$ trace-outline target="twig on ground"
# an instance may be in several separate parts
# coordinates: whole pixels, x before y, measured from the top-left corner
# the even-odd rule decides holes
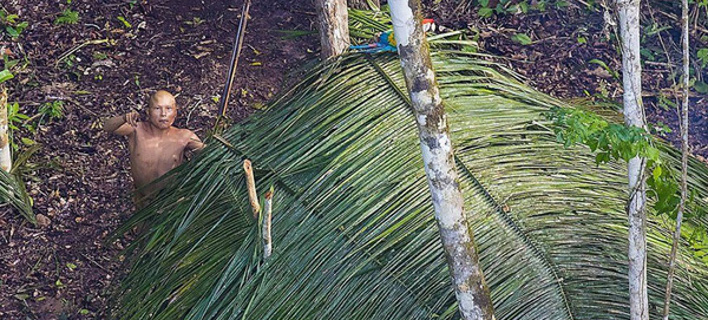
[[[97,262],[87,255],[82,253],[81,255],[87,260],[99,268],[107,273],[111,274],[111,272]]]
[[[72,54],[84,47],[90,45],[96,45],[106,43],[110,40],[108,39],[101,39],[97,40],[92,40],[86,41],[72,48],[61,55],[60,55],[54,63],[54,67],[56,68],[60,62],[68,57]]]

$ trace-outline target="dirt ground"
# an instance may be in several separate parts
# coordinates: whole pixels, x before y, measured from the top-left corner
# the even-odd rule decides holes
[[[101,319],[106,305],[107,290],[119,273],[121,253],[128,239],[111,244],[104,243],[106,238],[133,209],[129,193],[131,186],[125,141],[101,131],[100,118],[142,109],[151,93],[164,88],[176,94],[181,111],[176,126],[193,129],[202,139],[215,120],[217,104],[226,76],[234,38],[241,11],[241,1],[203,1],[171,0],[151,1],[146,5],[119,0],[91,1],[73,0],[69,6],[56,1],[16,0],[1,2],[4,7],[31,24],[22,34],[21,45],[8,45],[15,55],[28,57],[30,65],[11,82],[10,101],[19,101],[23,114],[34,115],[45,102],[64,101],[64,119],[43,119],[35,135],[23,129],[18,135],[40,142],[43,148],[32,158],[27,187],[35,201],[34,210],[49,217],[51,224],[43,229],[35,229],[7,208],[0,209],[0,319]],[[253,1],[248,29],[228,112],[230,118],[237,122],[278,92],[289,71],[316,57],[318,48],[317,38],[310,35],[293,40],[283,40],[281,30],[313,30],[311,23],[314,10],[307,1],[299,4],[283,0]],[[68,6],[79,12],[80,22],[75,25],[53,25],[54,17]],[[57,61],[64,53],[78,47],[71,59]],[[107,43],[82,45],[90,41],[109,39]],[[125,19],[132,27],[128,28],[118,17]]]
[[[176,94],[181,113],[176,126],[193,129],[202,138],[214,122],[241,7],[241,1],[154,0],[149,2],[118,0],[76,0],[65,2],[42,0],[3,0],[2,6],[30,23],[19,41],[0,40],[0,44],[16,57],[27,57],[29,64],[10,84],[10,101],[18,101],[24,114],[34,116],[45,103],[64,101],[63,119],[34,118],[39,125],[35,133],[22,128],[15,138],[30,138],[43,146],[30,160],[26,186],[34,199],[34,211],[48,216],[52,223],[44,228],[34,228],[7,207],[0,208],[0,319],[104,319],[108,290],[120,274],[123,249],[131,237],[108,244],[104,240],[133,211],[129,191],[131,186],[125,141],[102,132],[99,118],[143,108],[150,93],[165,88]],[[610,70],[619,70],[621,63],[614,40],[605,32],[602,10],[589,10],[572,2],[569,7],[479,19],[473,9],[460,6],[454,0],[426,0],[427,15],[450,29],[471,28],[482,51],[503,56],[502,62],[529,79],[527,83],[557,97],[620,101],[621,84],[609,71],[588,61],[596,59],[607,64]],[[279,92],[292,71],[318,56],[319,44],[314,32],[315,11],[310,1],[254,0],[228,115],[237,122]],[[678,70],[677,34],[660,31],[674,65],[667,61],[645,64],[644,81],[649,121],[666,123],[676,131],[666,136],[672,143],[678,140],[675,111],[660,109],[658,94],[672,86],[671,72]],[[694,153],[708,157],[708,97],[697,95],[693,99],[691,146]],[[80,22],[74,25],[53,25],[58,13],[69,7],[79,12]],[[523,45],[512,40],[516,33],[527,33],[534,43]],[[284,37],[296,29],[309,34],[295,38]],[[658,47],[659,39],[655,35],[648,43]],[[668,17],[662,23],[673,23]]]

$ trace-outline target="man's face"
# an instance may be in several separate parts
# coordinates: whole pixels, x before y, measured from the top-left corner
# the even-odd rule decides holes
[[[159,99],[149,106],[148,114],[149,120],[151,124],[160,129],[167,129],[171,127],[175,120],[177,113],[176,106],[174,100],[168,99]]]

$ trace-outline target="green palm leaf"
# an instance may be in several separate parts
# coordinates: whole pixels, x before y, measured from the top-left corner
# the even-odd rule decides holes
[[[287,94],[271,103],[266,111],[228,130],[223,137],[229,145],[213,139],[202,156],[172,173],[173,185],[155,202],[137,214],[123,231],[141,220],[153,219],[152,227],[135,251],[135,263],[119,289],[114,316],[120,319],[401,319],[456,318],[456,305],[434,219],[413,118],[407,100],[396,55],[346,55],[333,64],[319,66]],[[627,199],[626,172],[622,164],[596,167],[593,154],[586,148],[565,149],[556,143],[552,128],[540,113],[564,103],[528,88],[503,71],[501,67],[461,52],[443,51],[433,57],[449,115],[466,204],[498,319],[628,319],[626,266],[627,220],[623,209]],[[694,257],[692,249],[682,246],[674,292],[673,319],[698,319],[708,314],[708,266]],[[242,159],[252,159],[261,194],[274,185],[273,257],[261,265],[257,222],[251,217],[242,169]],[[649,292],[654,314],[662,298],[671,227],[660,218],[652,218],[649,236]],[[708,193],[708,168],[694,161],[690,183],[702,206]],[[667,148],[667,157],[675,158],[675,150]],[[707,225],[705,219],[693,223]]]
[[[32,202],[27,192],[19,174],[10,174],[0,169],[0,204],[9,204],[17,210],[24,217],[31,223],[35,225],[37,224],[35,216],[32,210]]]

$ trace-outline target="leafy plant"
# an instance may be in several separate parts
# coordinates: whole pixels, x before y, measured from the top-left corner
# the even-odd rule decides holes
[[[24,184],[19,176],[7,173],[3,170],[0,170],[0,203],[8,203],[19,211],[19,213],[31,223],[36,226],[37,222],[34,214],[32,208],[33,201],[26,191]]]
[[[50,122],[51,120],[60,119],[64,117],[64,102],[60,100],[54,100],[56,101],[48,102],[40,106],[39,111],[39,115],[40,113],[42,118],[49,118]]]
[[[74,67],[77,61],[77,57],[73,54],[71,54],[67,56],[62,60],[64,64],[64,68],[66,69],[70,69]]]
[[[609,122],[596,114],[578,109],[562,109],[557,107],[551,109],[546,115],[549,120],[553,120],[556,126],[555,131],[558,141],[568,148],[576,144],[583,144],[588,146],[592,152],[596,152],[596,161],[598,165],[620,160],[626,162],[635,157],[647,158],[647,168],[650,178],[646,180],[649,187],[648,197],[654,199],[654,208],[657,214],[663,214],[674,217],[680,199],[678,195],[679,185],[676,172],[662,160],[657,142],[650,133],[643,129],[635,126],[628,127],[623,124]]]
[[[78,11],[74,11],[69,8],[67,8],[59,14],[57,18],[54,21],[54,25],[58,25],[77,24],[80,19]]]
[[[0,27],[4,29],[7,34],[12,38],[18,38],[21,34],[28,26],[28,22],[24,21],[18,21],[19,17],[18,15],[8,13],[5,9],[0,9]]]
[[[19,130],[16,124],[20,124],[30,117],[20,112],[20,107],[19,103],[15,102],[13,103],[8,103],[8,127],[12,130]]]
[[[518,33],[514,35],[513,35],[511,39],[515,42],[516,42],[523,45],[529,45],[533,43],[533,42],[529,36],[527,34],[523,33]]]
[[[22,167],[27,158],[37,150],[38,146],[36,145],[20,153],[16,153],[10,173],[0,169],[0,203],[8,203],[15,208],[30,222],[36,225],[37,221],[32,210],[32,199],[27,193],[21,178],[21,173],[18,168]],[[16,124],[29,117],[19,112],[19,103],[6,103],[7,96],[3,92],[2,107],[7,109],[7,116],[8,142],[13,150],[17,151],[18,147],[14,142],[12,131],[17,129]]]
[[[125,19],[124,17],[120,16],[118,16],[117,19],[121,22],[122,22],[125,27],[129,29],[132,28],[132,24]]]
[[[0,71],[0,83],[2,83],[14,78],[14,76],[10,70],[6,69]]]
[[[94,53],[93,51],[93,60],[96,61],[104,60],[108,59],[108,55],[105,53],[99,51],[95,51]]]
[[[698,59],[701,63],[701,67],[704,68],[707,66],[708,66],[708,48],[703,48],[699,50],[698,49],[697,55]]]
[[[612,75],[613,78],[618,79],[619,79],[619,73],[615,70],[611,69],[604,61],[597,59],[592,59],[587,63],[596,64],[600,66],[611,75]]]
[[[13,135],[13,131],[19,130],[19,126],[23,124],[27,120],[31,118],[27,115],[20,112],[20,105],[16,102],[8,103],[7,107],[8,117],[8,129],[9,143],[13,151],[17,151],[20,147],[15,141]]]

